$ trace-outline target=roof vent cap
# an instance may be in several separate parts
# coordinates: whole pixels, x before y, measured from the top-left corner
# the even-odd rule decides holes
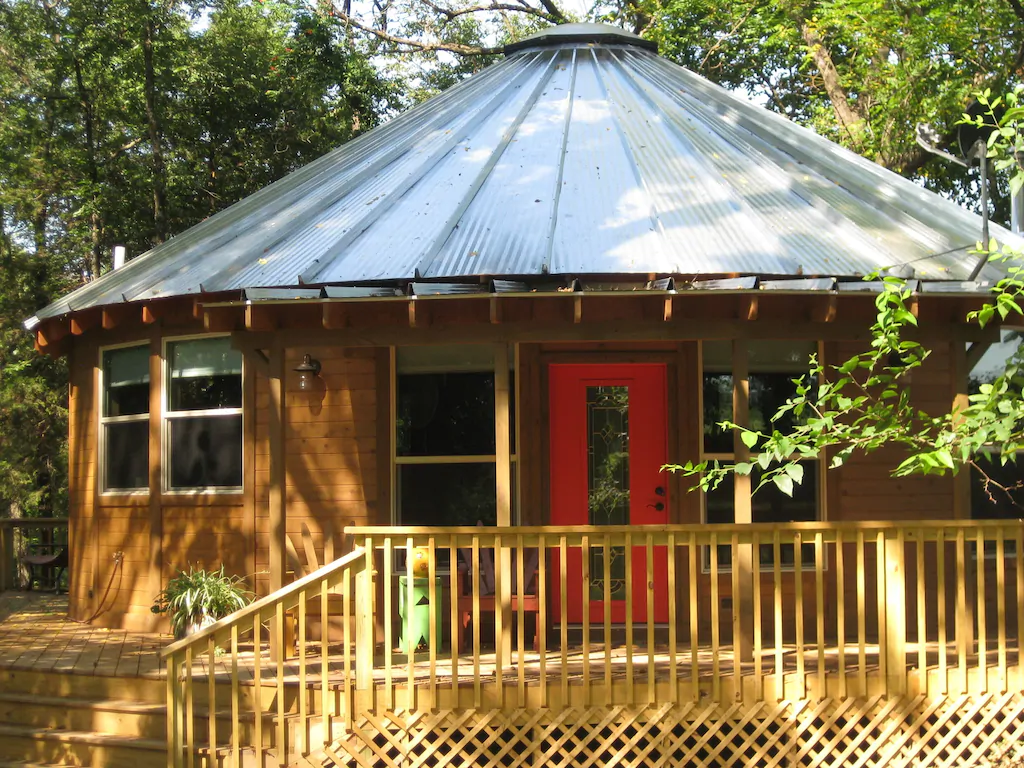
[[[644,39],[633,33],[611,25],[592,23],[573,23],[554,26],[536,33],[516,42],[505,46],[504,51],[506,56],[527,49],[551,47],[599,45],[629,45],[657,52],[658,47],[656,42]]]

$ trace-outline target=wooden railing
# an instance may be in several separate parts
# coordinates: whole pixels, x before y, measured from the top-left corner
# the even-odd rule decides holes
[[[994,693],[1024,687],[1018,648],[1024,629],[1024,526],[1019,522],[831,523],[735,526],[451,528],[349,528],[355,552],[168,650],[169,732],[177,766],[201,747],[214,749],[221,734],[230,756],[253,748],[284,761],[289,754],[325,754],[356,717],[404,712],[615,706],[694,701],[736,702]],[[230,687],[230,727],[220,721],[217,680],[206,678],[207,709],[197,717],[199,659]],[[312,618],[328,627],[328,596],[338,590],[344,603],[339,636],[308,644]],[[240,669],[253,668],[250,723],[239,714]],[[297,660],[287,661],[281,647],[288,612],[297,615]],[[493,601],[479,577],[491,557],[494,564]],[[269,631],[266,651],[260,636]]]
[[[26,586],[25,580],[31,576],[21,562],[21,557],[25,555],[49,555],[56,554],[68,546],[68,518],[0,518],[0,592]]]
[[[372,664],[372,638],[355,652],[349,624],[365,628],[371,619],[372,587],[367,554],[358,549],[195,634],[166,647],[162,653],[166,666],[168,699],[167,716],[168,766],[192,766],[197,762],[238,766],[256,754],[257,765],[287,764],[289,754],[307,754],[328,745],[353,711],[355,661],[367,670]],[[340,596],[344,642],[340,649],[332,648],[328,632],[332,594]],[[297,654],[292,660],[283,643],[296,622]],[[315,617],[321,624],[320,640],[312,645],[309,629]],[[357,587],[364,598],[353,607],[352,595]]]

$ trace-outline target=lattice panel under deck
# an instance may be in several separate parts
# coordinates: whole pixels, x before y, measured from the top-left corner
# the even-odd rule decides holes
[[[1024,754],[1024,694],[1012,693],[928,699],[826,699],[821,701],[739,704],[726,708],[688,704],[641,707],[600,707],[557,710],[478,711],[398,712],[357,717],[349,736],[324,750],[326,765],[372,768],[461,768],[465,766],[584,768],[608,766],[701,766],[708,768],[735,766],[773,767],[852,766],[871,768],[910,766],[987,766],[1001,754],[1009,758]]]

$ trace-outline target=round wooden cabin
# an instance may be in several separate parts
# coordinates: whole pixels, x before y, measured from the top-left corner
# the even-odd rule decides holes
[[[149,629],[159,625],[149,606],[168,578],[188,564],[227,568],[265,594],[344,545],[343,528],[350,523],[391,525],[763,522],[971,517],[969,478],[888,478],[893,456],[871,456],[826,474],[823,461],[807,461],[806,480],[792,499],[766,491],[752,498],[745,480],[704,497],[659,470],[664,463],[741,455],[743,446],[713,424],[732,415],[762,426],[787,395],[811,352],[832,363],[862,349],[874,316],[875,284],[861,278],[888,266],[910,277],[921,336],[934,352],[914,383],[920,406],[941,413],[966,394],[969,369],[998,335],[965,322],[1001,271],[971,254],[982,228],[979,217],[659,57],[653,45],[618,28],[567,24],[514,44],[500,62],[48,306],[27,322],[44,353],[67,355],[70,365],[70,457],[71,614],[99,625]],[[1002,230],[999,241],[1024,244]]]

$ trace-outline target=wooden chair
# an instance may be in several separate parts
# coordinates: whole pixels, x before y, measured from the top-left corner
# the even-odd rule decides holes
[[[346,533],[341,535],[340,550],[335,550],[333,530],[329,523],[324,523],[323,564],[319,561],[308,524],[303,521],[301,532],[301,542],[305,563],[301,560],[291,536],[286,537],[286,554],[290,568],[296,580],[308,575],[348,553],[353,546]],[[288,612],[285,624],[285,648],[287,657],[295,656],[298,633],[297,629],[299,612],[297,607]],[[321,627],[322,632],[329,631],[331,618],[343,617],[343,594],[328,593],[328,627]],[[313,597],[306,602],[306,616],[317,621],[322,615],[320,597]]]
[[[56,593],[60,588],[60,578],[69,565],[68,551],[67,547],[59,547],[55,553],[47,554],[24,555],[20,561],[29,568],[29,589],[31,590],[33,582],[38,579],[41,585],[52,586]],[[44,578],[38,578],[40,571]]]
[[[532,613],[534,621],[534,635],[533,650],[540,650],[540,598],[537,593],[536,579],[540,552],[535,548],[526,548],[523,562],[524,585],[521,606],[524,616]],[[459,569],[457,607],[460,616],[461,634],[466,635],[472,622],[475,601],[473,592],[472,549],[459,549]],[[489,548],[480,550],[479,555],[480,572],[476,576],[479,584],[477,600],[480,614],[495,613],[497,607],[495,590],[494,563],[494,550]],[[511,549],[511,610],[513,617],[518,615],[520,608],[517,581],[519,550]],[[453,644],[458,645],[460,638],[453,638]],[[471,638],[467,644],[473,644]]]

